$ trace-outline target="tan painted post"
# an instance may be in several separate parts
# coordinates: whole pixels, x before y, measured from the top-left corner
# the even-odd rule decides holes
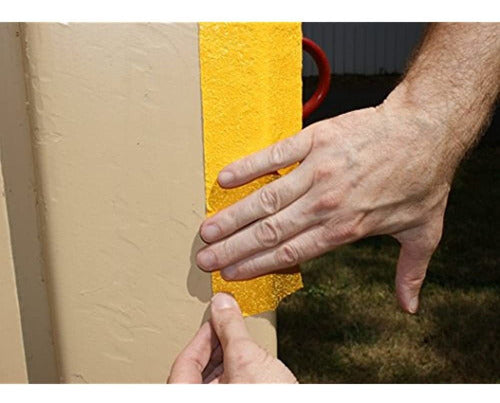
[[[56,348],[61,380],[65,382],[164,382],[174,358],[201,324],[210,295],[210,278],[194,266],[193,255],[201,244],[195,235],[205,214],[197,24],[30,24],[23,24],[24,48],[29,95],[44,257],[48,277]],[[248,320],[249,328],[260,344],[276,353],[276,340],[273,312]]]

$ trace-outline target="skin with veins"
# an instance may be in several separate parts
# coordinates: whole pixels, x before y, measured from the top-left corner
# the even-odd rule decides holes
[[[289,174],[267,185],[240,201],[204,221],[199,231],[209,245],[197,254],[197,263],[205,271],[221,270],[221,275],[228,280],[248,279],[292,266],[359,239],[375,235],[390,234],[402,244],[396,271],[396,292],[401,307],[412,314],[417,311],[419,294],[430,259],[441,238],[444,213],[455,170],[467,151],[471,148],[488,121],[500,88],[500,24],[436,24],[430,26],[417,55],[404,79],[380,106],[352,112],[311,125],[295,135],[227,166],[219,174],[218,181],[222,187],[233,188],[297,162],[302,163]]]

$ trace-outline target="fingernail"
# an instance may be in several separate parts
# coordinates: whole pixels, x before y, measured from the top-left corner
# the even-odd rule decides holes
[[[220,233],[220,231],[219,227],[215,224],[210,224],[202,228],[202,234],[201,234],[203,239],[209,241],[218,237]]]
[[[233,279],[235,278],[237,274],[237,270],[235,266],[229,266],[221,270],[221,274],[224,279],[229,280]]]
[[[409,306],[409,312],[413,314],[417,312],[418,306],[418,296],[414,296],[410,301]]]
[[[215,267],[216,263],[216,257],[213,251],[209,250],[202,250],[202,251],[198,253],[197,258],[199,265],[206,269],[211,269]]]
[[[221,171],[218,176],[218,181],[220,185],[224,185],[229,184],[234,180],[234,175],[232,172],[226,171]]]
[[[224,293],[216,293],[212,298],[211,302],[213,307],[217,310],[219,310],[238,307],[238,305],[236,301],[230,294]]]

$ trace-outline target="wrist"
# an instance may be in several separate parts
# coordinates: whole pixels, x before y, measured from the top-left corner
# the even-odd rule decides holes
[[[428,158],[433,161],[437,168],[447,178],[447,182],[450,182],[458,165],[470,146],[464,139],[460,132],[467,129],[457,127],[454,114],[450,111],[444,111],[442,105],[447,102],[438,98],[431,100],[427,95],[421,95],[411,84],[404,80],[392,91],[382,105],[383,109],[387,110],[392,118],[397,120],[400,132],[404,131],[408,138],[419,151],[427,154]]]

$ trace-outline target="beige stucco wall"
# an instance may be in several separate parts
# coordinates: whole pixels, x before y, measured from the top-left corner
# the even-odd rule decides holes
[[[210,278],[194,266],[194,251],[198,250],[197,230],[205,214],[197,24],[34,24],[22,24],[30,108],[40,222],[45,270],[47,274],[60,379],[64,382],[163,382],[174,358],[201,324],[210,295]],[[248,318],[250,329],[261,345],[276,353],[274,314],[268,313],[261,318]]]

